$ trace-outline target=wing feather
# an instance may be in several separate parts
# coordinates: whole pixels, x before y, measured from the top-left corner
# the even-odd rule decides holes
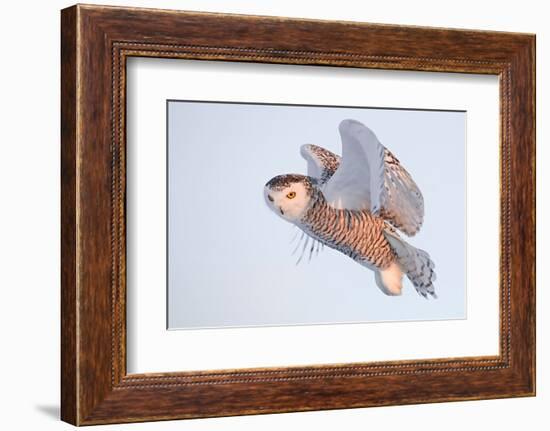
[[[410,236],[416,234],[422,225],[424,214],[424,200],[421,192],[409,173],[403,168],[399,161],[389,150],[385,148],[384,155],[384,188],[381,199],[383,203],[379,213],[382,217],[391,223],[395,227]]]
[[[318,180],[321,185],[325,184],[332,176],[337,169],[340,163],[340,157],[330,151],[318,146],[310,144],[306,144],[300,148],[300,152],[303,158],[307,161],[308,169],[308,176],[312,177]]]
[[[397,158],[379,142],[375,134],[360,122],[353,120],[345,120],[340,123],[339,129],[342,141],[342,156],[339,166],[323,187],[323,192],[328,203],[334,207],[361,210],[365,209],[384,218],[395,227],[410,236],[415,234],[422,225],[424,213],[424,204],[422,195],[418,187],[410,175],[402,166]]]
[[[345,120],[340,123],[339,130],[342,141],[342,156],[339,167],[323,188],[323,192],[328,203],[334,207],[340,209],[367,210],[371,211],[379,206],[379,198],[383,188],[384,169],[383,160],[383,148],[379,144],[373,132],[355,120]]]

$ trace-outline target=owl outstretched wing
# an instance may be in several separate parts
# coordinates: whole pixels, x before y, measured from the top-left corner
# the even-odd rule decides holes
[[[340,157],[330,151],[318,146],[310,144],[301,145],[300,153],[307,162],[308,167],[307,168],[308,176],[317,179],[320,185],[325,184],[332,176],[337,169],[340,163]]]
[[[379,142],[375,134],[363,124],[354,120],[344,120],[338,125],[342,141],[342,157],[339,166],[322,189],[324,195],[328,203],[334,207],[361,210],[365,209],[382,217],[395,227],[410,236],[418,232],[423,222],[424,210],[423,197],[418,187],[410,175],[401,165],[398,159],[386,148]]]

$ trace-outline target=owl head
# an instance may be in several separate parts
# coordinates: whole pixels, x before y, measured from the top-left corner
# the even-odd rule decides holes
[[[314,188],[312,180],[307,176],[296,174],[286,174],[277,176],[268,181],[264,188],[264,196],[268,207],[285,220],[292,222],[298,222],[308,209],[314,194]]]

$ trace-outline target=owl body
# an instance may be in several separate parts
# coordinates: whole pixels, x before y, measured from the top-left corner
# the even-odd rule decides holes
[[[310,236],[323,244],[348,256],[357,262],[372,269],[385,270],[396,260],[396,256],[384,235],[384,230],[388,228],[384,220],[364,210],[336,209],[328,204],[320,191],[316,190],[312,197],[310,205],[296,225]]]

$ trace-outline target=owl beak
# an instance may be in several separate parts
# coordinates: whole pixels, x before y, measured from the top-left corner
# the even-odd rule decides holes
[[[280,210],[281,215],[284,215],[284,210],[283,212],[282,208],[279,207],[279,212]]]

